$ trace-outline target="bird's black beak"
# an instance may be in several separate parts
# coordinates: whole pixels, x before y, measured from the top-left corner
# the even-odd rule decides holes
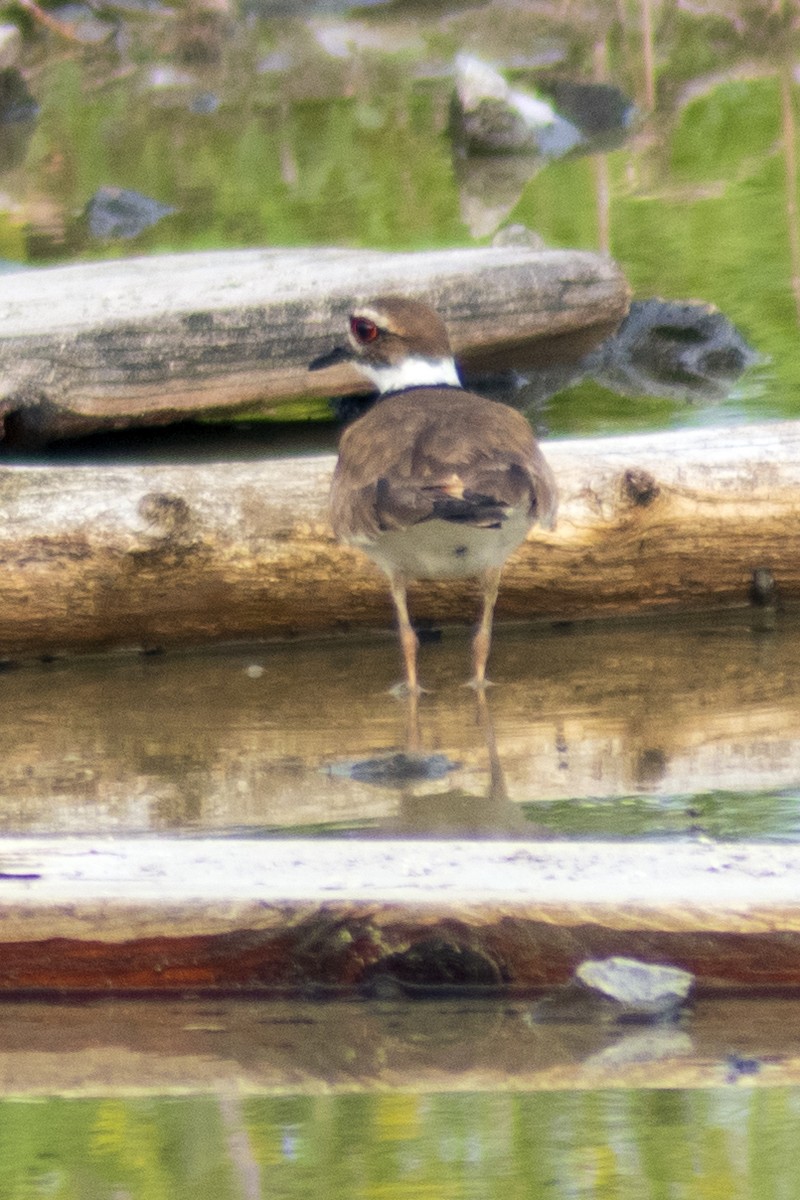
[[[337,346],[327,353],[316,358],[309,363],[308,369],[312,371],[323,369],[341,362],[353,360],[353,352],[348,346]]]

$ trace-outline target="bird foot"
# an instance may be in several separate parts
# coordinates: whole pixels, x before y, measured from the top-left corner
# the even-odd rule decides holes
[[[468,687],[477,692],[484,692],[488,687],[492,687],[496,686],[494,681],[484,678],[479,678],[475,677],[466,682],[463,686]]]
[[[410,696],[417,696],[431,694],[431,690],[422,687],[418,684],[413,686],[409,685],[407,681],[401,681],[388,689],[390,694],[396,698],[401,699],[407,698]]]

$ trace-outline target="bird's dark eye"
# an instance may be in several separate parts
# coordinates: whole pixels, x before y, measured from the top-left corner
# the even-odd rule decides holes
[[[372,321],[366,317],[352,316],[350,319],[350,328],[354,338],[361,344],[366,344],[376,339],[379,332],[378,326]]]

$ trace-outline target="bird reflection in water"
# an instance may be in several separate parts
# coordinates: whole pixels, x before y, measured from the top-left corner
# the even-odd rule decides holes
[[[395,761],[406,761],[409,769],[407,779],[401,782],[399,770],[396,783],[401,792],[401,798],[396,815],[382,826],[379,834],[409,837],[551,838],[555,835],[549,828],[527,819],[520,805],[509,798],[487,691],[482,689],[475,691],[475,727],[482,740],[488,772],[487,786],[483,794],[471,793],[455,786],[446,791],[417,791],[418,783],[425,778],[425,765],[431,762],[432,770],[427,778],[442,778],[442,755],[424,754],[419,695],[410,694],[405,697],[406,752]],[[458,765],[449,763],[450,770]]]

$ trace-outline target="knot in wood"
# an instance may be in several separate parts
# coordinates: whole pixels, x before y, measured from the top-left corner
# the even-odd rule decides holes
[[[138,506],[140,515],[150,524],[159,527],[159,536],[175,536],[186,530],[190,522],[190,509],[186,500],[179,496],[156,492],[152,492],[143,496]]]
[[[145,564],[155,557],[161,561],[161,565],[176,564],[188,555],[196,553],[201,545],[196,528],[197,523],[189,504],[183,497],[163,492],[152,492],[144,495],[139,502],[138,511],[149,527],[142,537],[144,544],[131,551],[135,559]]]
[[[648,507],[660,495],[660,489],[654,477],[648,472],[641,469],[632,468],[625,471],[622,478],[622,488],[624,496],[633,505],[640,507]]]
[[[764,566],[753,569],[748,595],[750,603],[755,607],[765,608],[776,604],[778,597],[777,585],[772,571]]]

